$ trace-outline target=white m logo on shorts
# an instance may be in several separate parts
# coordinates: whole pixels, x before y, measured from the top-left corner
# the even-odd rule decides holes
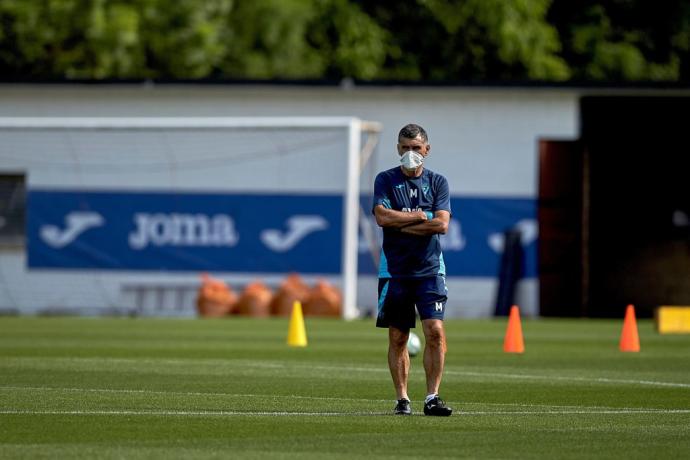
[[[443,306],[442,302],[435,302],[435,311],[441,311],[443,310]]]

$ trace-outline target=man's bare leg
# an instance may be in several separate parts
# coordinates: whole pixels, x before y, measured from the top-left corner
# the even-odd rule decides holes
[[[424,364],[427,386],[427,394],[438,394],[439,387],[441,382],[445,359],[446,343],[443,321],[436,319],[427,319],[422,321],[423,329],[425,337]]]
[[[409,335],[409,330],[401,330],[391,326],[389,329],[389,342],[388,359],[389,367],[398,400],[403,399],[409,399],[407,392],[407,387],[410,364],[409,357],[407,350],[407,343]]]
[[[428,319],[422,321],[423,328],[426,340],[424,355],[424,364],[427,382],[427,395],[424,406],[424,414],[434,416],[450,416],[453,412],[452,408],[448,407],[438,394],[444,367],[446,347],[446,341],[444,327],[442,320],[434,319]]]

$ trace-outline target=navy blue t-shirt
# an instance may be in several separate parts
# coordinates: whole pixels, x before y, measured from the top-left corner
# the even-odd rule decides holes
[[[448,183],[445,177],[425,168],[419,177],[410,178],[403,173],[399,166],[377,174],[374,186],[374,208],[378,205],[382,205],[386,208],[404,212],[427,211],[434,213],[439,210],[451,212]],[[445,274],[445,266],[438,234],[422,236],[403,233],[396,229],[383,228],[383,241],[379,269],[379,278],[425,277]]]

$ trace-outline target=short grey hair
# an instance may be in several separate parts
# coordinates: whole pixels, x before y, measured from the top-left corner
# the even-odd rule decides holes
[[[416,139],[419,135],[425,143],[428,143],[428,136],[426,131],[420,126],[416,124],[406,124],[400,131],[398,135],[398,143],[402,138],[411,139]]]

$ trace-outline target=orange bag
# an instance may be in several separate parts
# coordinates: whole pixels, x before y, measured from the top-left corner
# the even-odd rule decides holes
[[[261,281],[255,281],[246,286],[236,305],[235,312],[241,315],[246,315],[254,317],[268,317],[270,313],[270,305],[273,295],[271,290]]]
[[[304,314],[307,316],[327,316],[340,317],[342,310],[342,296],[339,290],[334,286],[325,280],[318,280],[316,284],[311,290],[308,298],[304,305]]]
[[[295,301],[300,301],[303,305],[309,297],[309,287],[301,278],[298,274],[292,273],[282,282],[273,299],[270,306],[270,311],[272,315],[288,317],[290,315]]]
[[[197,297],[197,311],[200,316],[205,317],[220,317],[228,315],[232,310],[237,300],[237,294],[225,283],[221,280],[210,277],[205,272],[202,276],[202,283],[199,289]]]

